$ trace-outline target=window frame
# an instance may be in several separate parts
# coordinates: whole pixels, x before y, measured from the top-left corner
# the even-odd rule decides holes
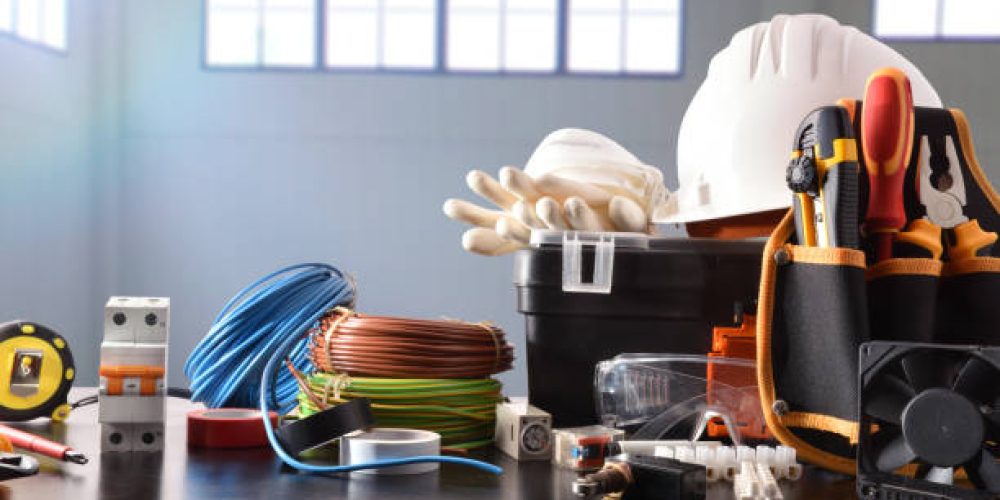
[[[567,68],[568,48],[569,0],[556,0],[556,67],[552,70],[509,70],[502,68],[495,70],[449,69],[447,65],[448,0],[436,0],[435,64],[429,68],[405,67],[346,67],[328,66],[326,62],[327,18],[326,0],[315,0],[316,26],[315,64],[311,66],[293,67],[270,66],[259,63],[255,65],[215,65],[208,62],[207,46],[209,7],[210,0],[201,0],[200,67],[204,71],[225,73],[229,72],[322,73],[363,75],[384,74],[441,76],[450,75],[493,78],[500,77],[563,77],[676,80],[685,75],[687,26],[686,17],[686,0],[678,0],[677,20],[679,24],[677,49],[678,53],[677,71],[671,72],[609,71],[572,71]]]
[[[16,0],[11,0],[11,28],[8,30],[0,29],[0,40],[8,40],[27,47],[49,53],[56,56],[63,57],[69,57],[70,35],[70,9],[73,4],[72,0],[60,0],[64,2],[63,17],[63,23],[65,42],[65,47],[63,48],[48,44],[39,40],[33,40],[25,38],[17,33],[17,19],[15,6]]]
[[[953,35],[941,34],[945,0],[935,0],[937,7],[935,14],[935,35],[881,35],[877,33],[878,9],[879,0],[870,0],[870,12],[871,32],[872,36],[879,40],[892,43],[1000,43],[1000,34],[994,35]]]

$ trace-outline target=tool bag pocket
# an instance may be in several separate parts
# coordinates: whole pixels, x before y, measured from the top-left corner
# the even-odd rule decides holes
[[[866,275],[868,281],[867,290],[868,310],[870,322],[870,336],[872,340],[895,341],[933,342],[935,335],[935,325],[937,321],[937,305],[943,264],[940,260],[925,258],[894,258],[877,263],[868,268]]]
[[[973,257],[944,264],[939,294],[940,300],[934,338],[935,342],[949,344],[985,345],[1000,345],[1000,257]]]
[[[784,444],[795,447],[804,459],[838,471],[853,471],[853,446],[857,433],[856,417],[858,348],[869,336],[864,253],[854,249],[806,247],[790,244],[793,222],[790,214],[772,235],[765,249],[759,298],[757,332],[758,384],[768,428]]]

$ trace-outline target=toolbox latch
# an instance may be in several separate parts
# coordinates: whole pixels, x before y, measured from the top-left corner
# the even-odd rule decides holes
[[[612,281],[615,246],[615,236],[611,233],[565,231],[563,235],[562,289],[564,292],[581,293],[610,294],[612,285]],[[587,246],[594,246],[594,258],[593,273],[590,280],[584,281],[584,268],[583,249]]]

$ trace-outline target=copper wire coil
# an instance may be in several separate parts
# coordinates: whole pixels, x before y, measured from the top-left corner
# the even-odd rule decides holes
[[[513,347],[506,341],[504,331],[492,325],[445,320],[430,320],[362,315],[339,307],[321,318],[319,326],[309,331],[309,358],[318,371],[353,375],[400,378],[482,378],[511,369],[513,362]]]

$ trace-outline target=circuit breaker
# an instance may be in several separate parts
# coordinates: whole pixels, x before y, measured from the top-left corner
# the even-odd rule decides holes
[[[111,297],[105,306],[104,337],[101,346],[99,404],[99,420],[101,424],[102,452],[159,451],[163,449],[164,429],[164,398],[166,394],[167,366],[167,347],[169,334],[170,298]]]

